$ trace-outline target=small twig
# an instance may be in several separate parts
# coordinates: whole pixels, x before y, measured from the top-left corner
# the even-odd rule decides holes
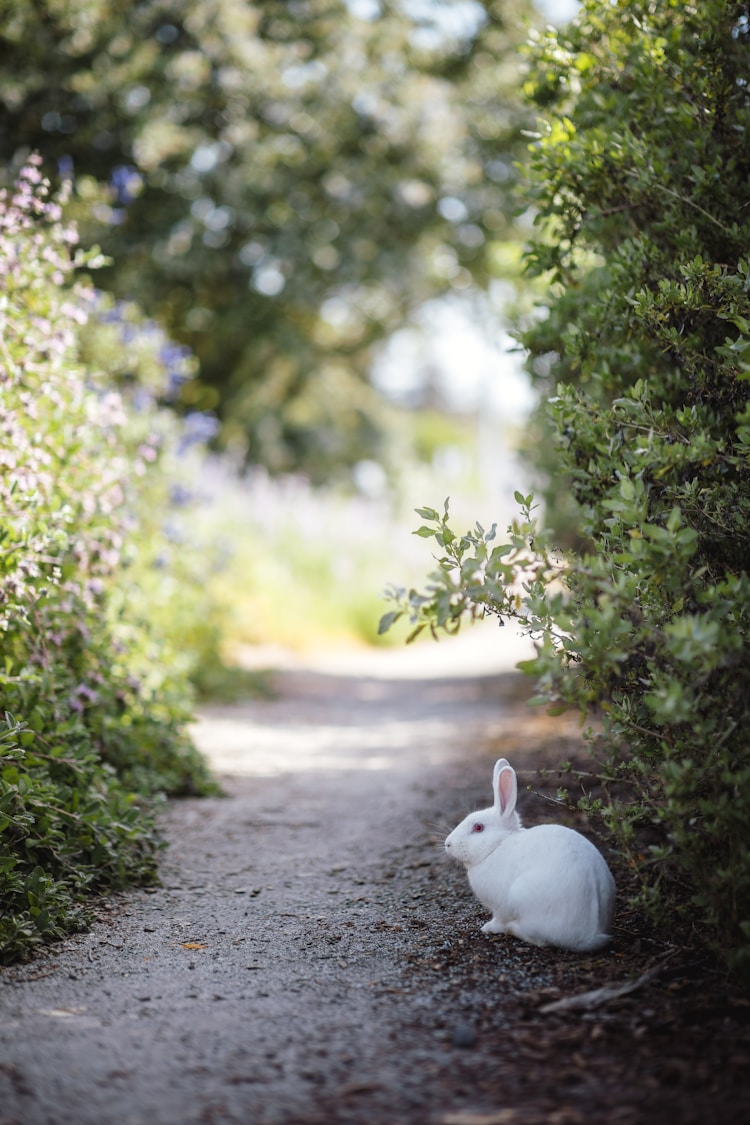
[[[669,195],[683,204],[692,207],[726,234],[731,234],[730,229],[707,210],[688,197],[676,192],[665,185],[654,181],[653,187]]]
[[[646,985],[659,974],[674,954],[671,953],[636,979],[608,985],[547,1004],[539,1010],[544,1014],[549,1014],[576,1010],[587,1011],[592,1011],[639,989]]]

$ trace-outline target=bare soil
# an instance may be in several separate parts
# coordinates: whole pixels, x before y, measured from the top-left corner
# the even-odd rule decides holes
[[[171,803],[162,815],[166,839],[161,889],[124,894],[105,903],[93,928],[0,975],[0,1125],[170,1125],[244,1123],[255,1125],[534,1125],[750,1122],[750,1008],[702,958],[672,948],[669,935],[650,935],[640,920],[620,908],[613,946],[601,955],[583,957],[479,933],[486,916],[473,898],[463,871],[445,858],[441,839],[466,812],[489,803],[492,762],[503,755],[517,767],[522,783],[539,789],[538,768],[582,753],[578,729],[563,717],[553,720],[527,707],[527,689],[518,674],[392,675],[384,668],[361,670],[354,660],[346,672],[295,666],[274,674],[275,698],[205,710],[195,734],[222,776],[225,798]],[[525,823],[560,817],[548,801],[530,792],[524,795]],[[603,987],[626,985],[633,990],[566,1008],[559,1003]]]

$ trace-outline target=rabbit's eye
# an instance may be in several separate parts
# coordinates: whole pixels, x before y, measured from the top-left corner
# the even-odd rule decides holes
[[[484,829],[484,825],[480,822],[475,822],[472,826],[471,830],[473,833],[482,832]]]

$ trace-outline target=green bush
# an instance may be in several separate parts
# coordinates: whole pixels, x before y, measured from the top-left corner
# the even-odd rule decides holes
[[[74,267],[98,264],[76,250],[76,230],[64,221],[60,199],[50,199],[36,159],[31,157],[12,192],[0,196],[0,266],[4,290],[0,305],[0,460],[0,607],[2,722],[0,726],[0,958],[6,961],[81,924],[85,895],[99,888],[153,880],[156,847],[152,805],[144,804],[144,793],[205,791],[211,785],[203,762],[184,734],[192,702],[185,669],[150,618],[138,579],[139,559],[154,542],[141,515],[168,485],[169,450],[174,444],[160,410],[149,400],[136,402],[137,388],[118,394],[109,377],[82,361],[84,328],[96,310],[96,297],[87,282],[72,283]]]
[[[601,709],[605,729],[597,747],[604,777],[617,785],[602,809],[640,886],[640,898],[674,937],[712,945],[739,977],[750,978],[750,671],[748,658],[750,510],[750,270],[750,210],[744,204],[750,167],[748,62],[750,58],[750,11],[746,3],[621,0],[615,4],[587,0],[577,23],[536,42],[527,90],[547,118],[532,151],[531,192],[541,228],[527,255],[529,270],[550,278],[549,314],[522,332],[540,390],[549,396],[557,478],[549,490],[553,500],[567,488],[573,498],[579,553],[564,557],[552,549],[556,539],[531,520],[531,497],[521,497],[524,516],[501,546],[480,528],[460,538],[452,532],[446,515],[424,508],[424,536],[435,536],[443,554],[425,594],[396,592],[397,613],[407,613],[415,627],[455,628],[462,615],[488,609],[524,619],[537,640],[537,657],[524,669],[538,676],[544,697],[556,704]]]

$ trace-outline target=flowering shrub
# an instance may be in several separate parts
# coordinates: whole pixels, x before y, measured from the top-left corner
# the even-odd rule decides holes
[[[206,443],[216,434],[219,425],[215,416],[193,410],[180,420],[168,406],[173,405],[182,386],[194,377],[196,363],[189,350],[173,343],[155,322],[143,319],[136,304],[113,300],[105,294],[96,293],[92,314],[79,336],[79,352],[88,369],[105,370],[127,408],[127,425],[120,430],[120,441],[126,443],[132,468],[128,491],[129,535],[118,579],[109,595],[110,620],[116,635],[129,634],[137,622],[139,631],[159,636],[163,654],[156,667],[143,645],[128,646],[131,675],[135,658],[145,662],[138,676],[142,691],[148,682],[155,707],[169,694],[168,679],[189,677],[200,692],[208,668],[214,678],[226,675],[219,652],[224,618],[211,578],[222,562],[223,554],[200,522],[205,506]]]
[[[20,173],[15,190],[0,194],[0,465],[0,684],[3,718],[0,724],[0,948],[5,961],[82,923],[84,894],[95,888],[153,879],[156,842],[152,816],[141,799],[144,794],[199,791],[210,785],[204,767],[183,731],[191,703],[185,668],[153,625],[138,580],[148,563],[137,543],[146,532],[152,552],[167,538],[145,529],[141,514],[151,501],[150,520],[170,486],[166,470],[178,437],[136,368],[120,390],[85,359],[99,348],[99,359],[106,359],[106,332],[97,346],[92,326],[97,300],[89,284],[72,281],[73,267],[98,263],[76,248],[76,230],[63,220],[61,199],[51,199],[34,156]]]

